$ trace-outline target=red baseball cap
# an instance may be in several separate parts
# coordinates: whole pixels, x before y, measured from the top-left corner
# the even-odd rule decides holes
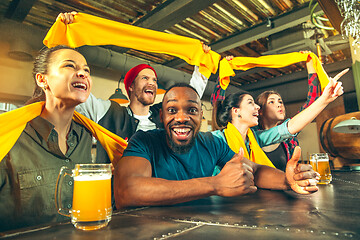
[[[157,77],[156,70],[155,72],[154,68],[149,65],[145,64],[140,64],[130,69],[126,74],[124,80],[125,88],[129,97],[130,97],[129,90],[129,88],[134,80],[138,74],[138,73],[144,69],[148,68],[154,71],[156,77]]]

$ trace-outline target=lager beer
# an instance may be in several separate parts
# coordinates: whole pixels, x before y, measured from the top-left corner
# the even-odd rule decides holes
[[[66,216],[71,217],[71,221],[76,228],[84,230],[95,230],[107,226],[107,225],[111,219],[112,212],[111,199],[111,178],[112,174],[110,164],[76,164],[74,171],[66,167],[62,167],[60,171],[56,186],[56,193],[55,200],[57,207],[59,213]],[[74,178],[73,200],[72,209],[67,209],[62,207],[61,198],[61,188],[65,174]]]
[[[330,169],[329,160],[328,155],[325,153],[317,153],[315,154],[311,154],[310,157],[310,163],[315,171],[317,171],[320,175],[320,179],[318,183],[319,184],[328,184],[332,181],[332,177]]]
[[[85,230],[92,230],[100,228],[107,225],[111,218],[112,211],[111,204],[111,174],[107,175],[99,176],[94,175],[90,177],[86,175],[78,176],[74,177],[73,205],[71,213],[71,220],[75,227]]]

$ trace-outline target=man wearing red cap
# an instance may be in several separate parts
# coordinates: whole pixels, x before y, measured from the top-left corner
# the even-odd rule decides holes
[[[127,107],[121,106],[118,103],[111,101],[110,105],[104,116],[99,119],[98,123],[114,133],[125,139],[129,139],[136,131],[141,130],[145,131],[162,127],[159,116],[159,110],[162,106],[159,104],[152,105],[155,100],[157,88],[157,75],[155,70],[150,66],[146,64],[141,64],[134,67],[127,72],[124,79],[125,88],[127,92],[130,102]],[[97,161],[101,161],[110,162],[106,152],[100,144],[97,145]]]
[[[140,129],[145,131],[157,128],[161,125],[156,116],[152,122],[149,118],[153,112],[157,112],[161,105],[156,105],[152,107],[152,111],[150,111],[150,105],[154,103],[157,89],[157,75],[155,70],[150,66],[146,64],[141,64],[136,66],[129,70],[125,76],[124,80],[125,88],[129,97],[130,101],[129,107],[132,111],[135,117],[139,122],[136,131]],[[137,80],[134,82],[135,78]],[[156,107],[158,109],[153,109]]]

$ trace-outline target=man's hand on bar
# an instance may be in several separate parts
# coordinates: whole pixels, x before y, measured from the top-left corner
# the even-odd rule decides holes
[[[300,157],[301,153],[300,147],[297,146],[294,151],[292,158],[288,162],[286,168],[286,179],[291,189],[297,193],[302,194],[309,194],[318,191],[318,187],[316,185],[320,177],[319,173],[314,171],[311,165],[307,164],[299,164],[298,161]]]

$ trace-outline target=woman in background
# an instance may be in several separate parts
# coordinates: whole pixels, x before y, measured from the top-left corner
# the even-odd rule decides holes
[[[323,93],[314,103],[291,119],[285,120],[282,124],[264,131],[257,131],[250,129],[258,125],[258,117],[260,108],[255,102],[252,96],[245,92],[241,92],[229,95],[225,97],[224,101],[217,101],[214,109],[213,120],[222,130],[216,133],[223,137],[227,142],[233,151],[238,152],[241,146],[244,150],[244,156],[257,163],[275,167],[267,157],[261,148],[262,147],[276,143],[282,142],[293,136],[300,131],[308,124],[331,102],[343,93],[343,89],[340,82],[336,81],[347,71],[343,71],[333,79],[329,79],[329,83],[325,88]]]

